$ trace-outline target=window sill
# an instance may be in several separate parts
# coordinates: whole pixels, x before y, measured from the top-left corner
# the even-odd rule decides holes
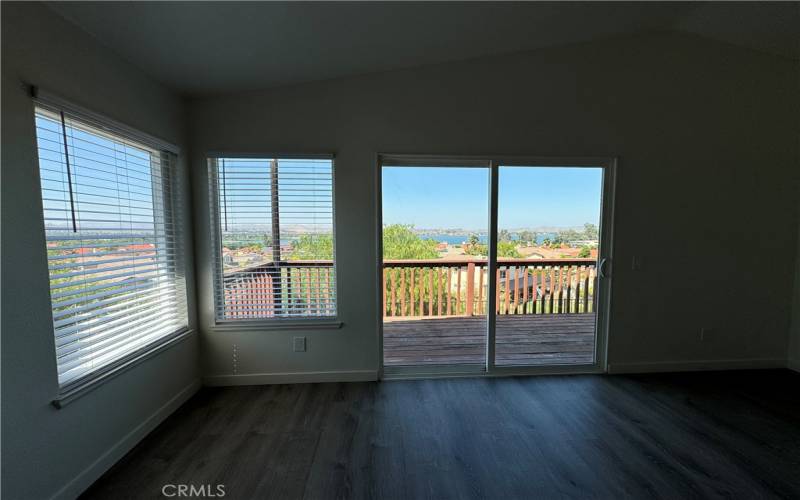
[[[163,341],[152,346],[141,352],[132,354],[130,357],[121,359],[118,363],[112,365],[107,369],[90,376],[85,380],[77,383],[59,394],[51,403],[55,408],[60,409],[92,391],[122,373],[136,366],[189,337],[194,331],[189,329],[184,329],[167,338]]]
[[[335,319],[328,319],[324,320],[235,320],[219,322],[210,327],[211,331],[216,332],[247,331],[270,331],[293,330],[312,330],[339,329],[343,326],[343,322]]]

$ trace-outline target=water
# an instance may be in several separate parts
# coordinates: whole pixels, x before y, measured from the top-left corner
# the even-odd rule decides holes
[[[438,242],[445,242],[451,245],[459,245],[467,241],[472,233],[465,233],[463,234],[420,234],[419,236],[424,239],[432,239]],[[549,238],[551,239],[558,235],[555,233],[539,233],[537,236],[537,244],[541,244],[544,240]],[[478,234],[479,240],[481,244],[487,244],[488,238],[488,234]],[[512,240],[518,239],[518,234],[512,234]]]

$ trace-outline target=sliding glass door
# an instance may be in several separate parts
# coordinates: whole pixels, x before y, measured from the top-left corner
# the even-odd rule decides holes
[[[597,267],[600,238],[599,234],[603,175],[601,167],[563,167],[508,165],[500,163],[498,173],[497,286],[496,291],[495,366],[590,365],[594,363],[596,347]]]
[[[505,372],[601,370],[604,366],[605,314],[608,301],[608,280],[604,278],[610,251],[613,163],[605,160],[559,161],[528,161],[481,158],[464,159],[401,157],[381,158],[381,296],[382,358],[385,374],[427,374],[482,371]]]
[[[384,164],[382,168],[382,296],[383,364],[388,370],[397,367],[415,367],[423,370],[433,366],[453,370],[483,370],[486,365],[487,337],[486,283],[487,271],[486,253],[489,221],[489,168],[484,164],[460,162],[444,164],[395,164]]]

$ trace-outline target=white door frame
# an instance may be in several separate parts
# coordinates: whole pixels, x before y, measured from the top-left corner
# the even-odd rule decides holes
[[[376,198],[377,258],[376,289],[379,379],[396,379],[471,376],[500,376],[552,374],[603,373],[607,371],[607,360],[613,255],[615,196],[618,158],[614,157],[558,157],[536,156],[377,154],[376,159]],[[487,298],[487,342],[486,365],[451,365],[412,367],[390,367],[386,370],[383,363],[383,331],[382,290],[383,260],[382,236],[383,226],[382,201],[382,170],[383,166],[436,167],[470,167],[487,168],[490,177],[489,188],[489,245],[488,268],[489,276],[493,276],[496,268],[498,185],[499,166],[602,168],[603,172],[600,224],[600,246],[598,250],[598,290],[594,363],[588,364],[558,364],[535,366],[505,366],[499,367],[495,365],[495,334],[496,316],[494,304],[496,282],[492,279],[488,279],[489,290]]]

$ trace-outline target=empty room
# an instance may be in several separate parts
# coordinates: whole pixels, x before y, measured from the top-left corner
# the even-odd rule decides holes
[[[3,2],[0,117],[2,178],[1,497],[7,500],[201,498],[262,499],[800,498],[800,2]]]

